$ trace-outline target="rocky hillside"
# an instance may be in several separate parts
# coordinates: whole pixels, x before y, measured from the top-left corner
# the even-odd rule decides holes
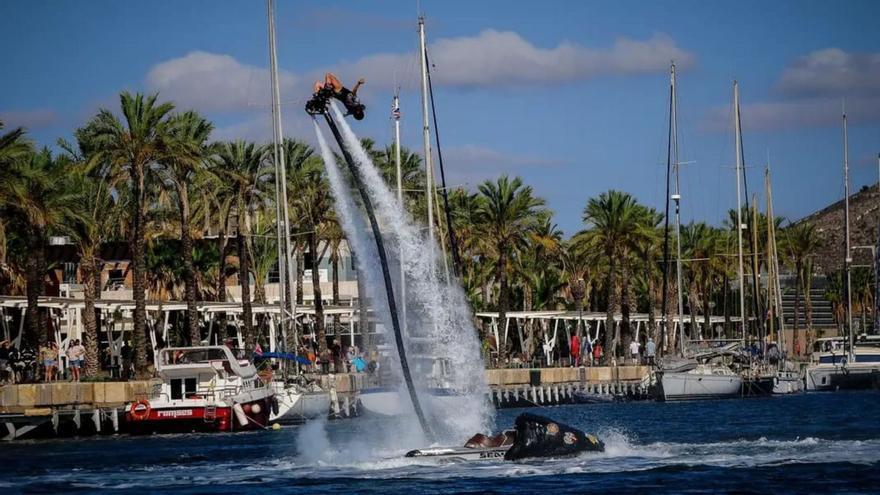
[[[854,249],[858,246],[877,246],[880,224],[880,195],[877,184],[864,187],[850,197],[850,222],[854,264],[859,265],[868,265],[872,263],[870,249]],[[818,234],[822,240],[822,245],[815,260],[816,274],[830,273],[841,269],[843,265],[844,241],[844,201],[841,200],[802,219],[797,223],[808,222],[814,224]]]

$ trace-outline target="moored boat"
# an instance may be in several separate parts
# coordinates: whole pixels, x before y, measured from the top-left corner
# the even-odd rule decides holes
[[[806,387],[808,391],[851,390],[880,389],[880,347],[873,345],[855,345],[851,354],[843,350],[834,349],[829,351],[820,353],[816,362],[807,368],[806,375]]]
[[[670,401],[730,398],[741,396],[743,380],[741,376],[723,364],[695,364],[690,369],[671,371],[660,370],[655,372],[657,388],[656,394],[657,400]]]
[[[268,424],[270,413],[276,406],[273,389],[261,380],[254,365],[247,360],[239,360],[227,346],[163,348],[157,354],[156,372],[162,383],[155,386],[151,396],[129,404],[125,415],[128,431],[134,433],[150,433],[231,431],[261,429]]]

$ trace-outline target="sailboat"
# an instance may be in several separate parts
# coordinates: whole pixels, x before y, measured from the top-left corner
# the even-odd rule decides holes
[[[733,352],[736,345],[727,346],[689,355],[684,336],[681,255],[680,216],[680,200],[679,161],[677,135],[677,103],[675,66],[673,62],[670,71],[670,114],[667,174],[667,192],[669,188],[670,174],[674,169],[674,192],[667,200],[667,220],[668,218],[668,199],[675,201],[675,229],[677,249],[676,264],[679,334],[681,359],[663,363],[654,373],[654,395],[658,400],[673,401],[739,397],[742,389],[742,377],[723,362]],[[668,226],[665,230],[664,253],[664,260],[668,259],[668,239],[669,231]],[[663,318],[666,319],[666,294],[665,285],[666,275],[664,272],[663,309]],[[664,271],[669,266],[665,262]],[[736,183],[739,187],[739,176]]]
[[[880,389],[880,345],[876,341],[865,339],[856,345],[852,317],[851,276],[852,254],[850,240],[848,141],[847,119],[845,111],[842,116],[843,126],[844,148],[845,241],[844,263],[846,295],[844,299],[846,319],[846,339],[841,349],[829,340],[829,348],[820,352],[816,361],[806,369],[806,386],[808,391],[822,391],[846,389],[854,390],[865,389]]]
[[[267,5],[272,103],[273,133],[273,142],[276,188],[276,229],[278,246],[279,278],[279,305],[280,312],[279,323],[282,336],[287,336],[286,322],[290,323],[290,331],[295,332],[295,306],[292,314],[288,312],[286,301],[293,303],[290,297],[290,288],[293,287],[288,208],[286,184],[286,169],[283,145],[283,135],[281,123],[281,109],[277,62],[274,9],[274,0],[267,0]],[[307,383],[300,374],[289,381],[283,374],[278,374],[271,383],[277,402],[277,408],[273,409],[270,421],[285,422],[301,422],[312,418],[328,415],[330,408],[330,394],[313,383]],[[288,358],[290,362],[284,365],[296,365],[295,356],[291,353],[276,353],[263,356],[283,359]]]
[[[770,168],[769,163],[765,169],[765,178],[767,249],[767,308],[769,312],[768,322],[769,328],[768,341],[762,360],[753,364],[750,375],[744,384],[744,392],[750,395],[789,394],[803,391],[803,376],[797,366],[787,359],[782,350],[786,348],[785,343],[785,321],[781,317],[782,305],[781,290],[772,198]],[[753,232],[757,230],[757,207],[755,202],[753,225],[755,225]],[[778,321],[779,328],[777,333],[776,325]],[[752,244],[757,247],[757,241]]]

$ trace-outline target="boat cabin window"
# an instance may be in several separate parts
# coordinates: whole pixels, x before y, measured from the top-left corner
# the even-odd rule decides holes
[[[161,355],[161,361],[163,365],[191,364],[198,363],[204,363],[212,361],[226,361],[226,354],[220,349],[179,349],[177,350],[170,350],[164,351]]]
[[[172,379],[170,383],[171,387],[171,400],[180,400],[191,396],[195,394],[197,390],[197,378]]]

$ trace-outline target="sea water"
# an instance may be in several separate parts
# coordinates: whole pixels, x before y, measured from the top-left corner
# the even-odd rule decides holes
[[[329,422],[320,421],[281,430],[226,434],[98,437],[65,440],[19,441],[0,444],[0,493],[70,493],[126,490],[130,493],[369,493],[381,494],[460,493],[715,493],[723,492],[788,493],[876,493],[880,482],[880,423],[876,419],[880,403],[880,392],[867,392],[806,394],[752,399],[682,403],[641,402],[535,408],[528,410],[597,434],[607,444],[605,453],[588,453],[573,458],[510,463],[498,460],[442,463],[403,457],[404,451],[385,447],[383,437],[396,434],[396,419],[363,417]],[[522,410],[499,410],[497,421],[500,426],[509,425]]]

